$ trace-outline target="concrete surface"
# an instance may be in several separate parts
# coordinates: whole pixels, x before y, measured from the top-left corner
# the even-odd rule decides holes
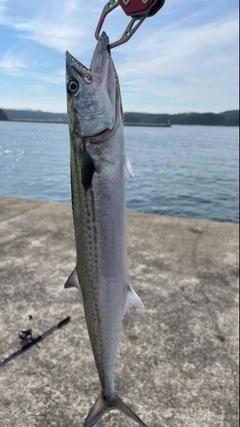
[[[237,225],[133,213],[128,213],[129,259],[130,282],[139,293],[146,306],[145,311],[132,309],[125,318],[116,369],[116,388],[120,395],[150,427],[238,427],[238,229]],[[45,331],[68,315],[73,319],[70,323],[47,338],[42,343],[0,368],[0,427],[81,427],[89,409],[99,393],[99,382],[91,351],[81,303],[76,289],[64,290],[63,285],[74,266],[75,253],[70,205],[0,197],[0,360],[19,348],[18,332],[25,327],[32,327],[34,337]],[[106,415],[97,425],[101,427],[132,427],[136,424],[117,411]],[[33,316],[33,321],[28,320],[29,313]]]

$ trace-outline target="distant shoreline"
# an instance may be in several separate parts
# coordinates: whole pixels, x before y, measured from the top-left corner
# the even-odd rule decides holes
[[[192,125],[215,126],[234,126],[239,127],[239,110],[233,110],[220,113],[197,113],[193,112],[174,114],[156,114],[146,113],[124,112],[124,126],[170,127],[173,125]],[[67,113],[53,113],[41,111],[27,110],[17,110],[5,109],[7,110],[0,109],[0,120],[5,120],[20,122],[54,123],[59,123],[64,124],[68,123],[68,118]]]
[[[21,122],[38,123],[50,123],[55,124],[53,123],[62,124],[68,124],[68,122],[67,121],[53,120],[34,119],[9,119],[8,122]]]
[[[125,128],[126,127],[145,127],[166,128],[170,128],[175,125],[184,126],[206,126],[227,127],[237,127],[237,125],[220,125],[212,124],[208,125],[204,124],[169,124],[171,125],[167,124],[161,123],[163,124],[142,123],[124,123]],[[7,120],[1,120],[2,122],[6,122],[10,123],[12,122],[39,123],[60,124],[68,124],[68,122],[66,121],[52,120],[47,120],[27,119],[11,119]]]
[[[8,119],[10,120],[5,120],[3,121],[12,122],[21,122],[38,123],[42,123],[61,124],[68,124],[68,122],[67,121],[51,120],[46,120],[28,119]],[[171,125],[163,123],[162,124],[140,123],[124,123],[124,126],[128,126],[137,127],[135,126],[142,127],[166,127],[170,128],[171,126]]]

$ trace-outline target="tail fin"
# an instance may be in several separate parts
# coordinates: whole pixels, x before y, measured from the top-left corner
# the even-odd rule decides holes
[[[84,427],[91,427],[97,423],[105,413],[109,412],[109,411],[118,409],[119,410],[129,417],[133,419],[139,425],[143,427],[148,427],[127,405],[123,402],[117,394],[115,398],[110,402],[105,399],[102,393],[101,393],[97,400],[91,409],[84,424]]]

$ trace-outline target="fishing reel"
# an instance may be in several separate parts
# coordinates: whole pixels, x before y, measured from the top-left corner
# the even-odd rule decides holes
[[[19,337],[21,341],[21,346],[22,348],[27,345],[31,342],[33,338],[32,335],[32,329],[24,329],[19,332]]]

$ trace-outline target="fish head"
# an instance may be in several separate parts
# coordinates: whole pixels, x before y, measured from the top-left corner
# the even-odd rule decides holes
[[[97,43],[91,62],[89,69],[76,59],[68,52],[66,52],[66,78],[67,100],[68,114],[70,131],[78,137],[88,137],[95,136],[104,131],[113,129],[116,117],[116,104],[118,93],[117,87],[118,81],[116,73],[108,46],[109,42],[107,35],[103,32]]]

